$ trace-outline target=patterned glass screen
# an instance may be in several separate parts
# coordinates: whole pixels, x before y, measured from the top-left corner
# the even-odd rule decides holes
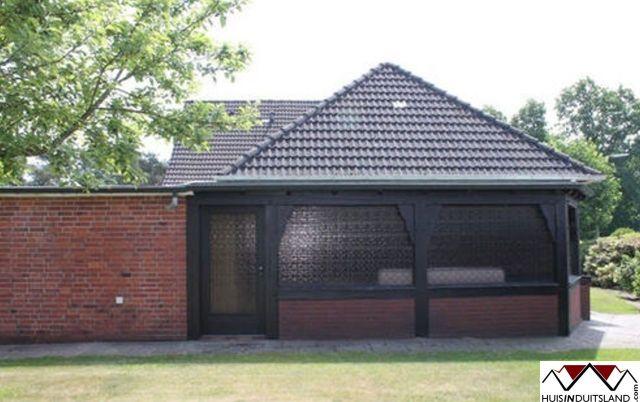
[[[429,285],[463,285],[487,283],[539,281],[548,282],[553,281],[554,263],[554,246],[543,215],[537,206],[443,206],[440,211],[437,223],[428,242],[427,251],[428,268],[427,273]]]
[[[279,248],[279,279],[281,286],[288,287],[358,285],[381,286],[409,286],[413,284],[413,247],[404,222],[397,208],[392,206],[301,206],[294,207],[287,221]]]

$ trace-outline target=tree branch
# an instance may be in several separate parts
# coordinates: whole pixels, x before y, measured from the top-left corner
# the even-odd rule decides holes
[[[125,108],[103,107],[98,107],[97,110],[107,111],[112,112],[120,112],[138,114],[150,116],[160,118],[165,117],[160,114],[146,111],[137,109],[128,108],[124,107]]]

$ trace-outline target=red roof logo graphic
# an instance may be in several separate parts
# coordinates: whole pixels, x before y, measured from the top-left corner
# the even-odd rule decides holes
[[[565,369],[573,380],[584,370],[584,368],[588,365],[565,365],[559,372]],[[608,379],[614,369],[618,367],[614,365],[593,365],[593,367],[600,375],[606,379]]]

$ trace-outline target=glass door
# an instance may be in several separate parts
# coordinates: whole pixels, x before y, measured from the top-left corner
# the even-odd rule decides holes
[[[204,229],[206,241],[204,245],[203,266],[203,305],[206,332],[210,334],[264,334],[264,264],[261,244],[262,212],[260,208],[244,207],[217,207],[209,210],[204,214]]]

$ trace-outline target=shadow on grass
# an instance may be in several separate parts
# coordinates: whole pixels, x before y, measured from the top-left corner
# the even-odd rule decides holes
[[[493,352],[445,352],[423,353],[337,352],[315,353],[278,352],[248,354],[182,355],[166,355],[142,357],[116,356],[92,356],[32,358],[9,360],[0,360],[0,368],[21,367],[78,366],[113,365],[151,365],[210,364],[214,365],[223,364],[333,364],[348,363],[369,364],[402,363],[442,363],[451,362],[455,363],[494,362],[537,362],[541,360],[595,360],[595,358],[616,360],[625,359],[640,359],[640,350],[607,350],[585,349],[562,352],[535,352],[531,351]]]

